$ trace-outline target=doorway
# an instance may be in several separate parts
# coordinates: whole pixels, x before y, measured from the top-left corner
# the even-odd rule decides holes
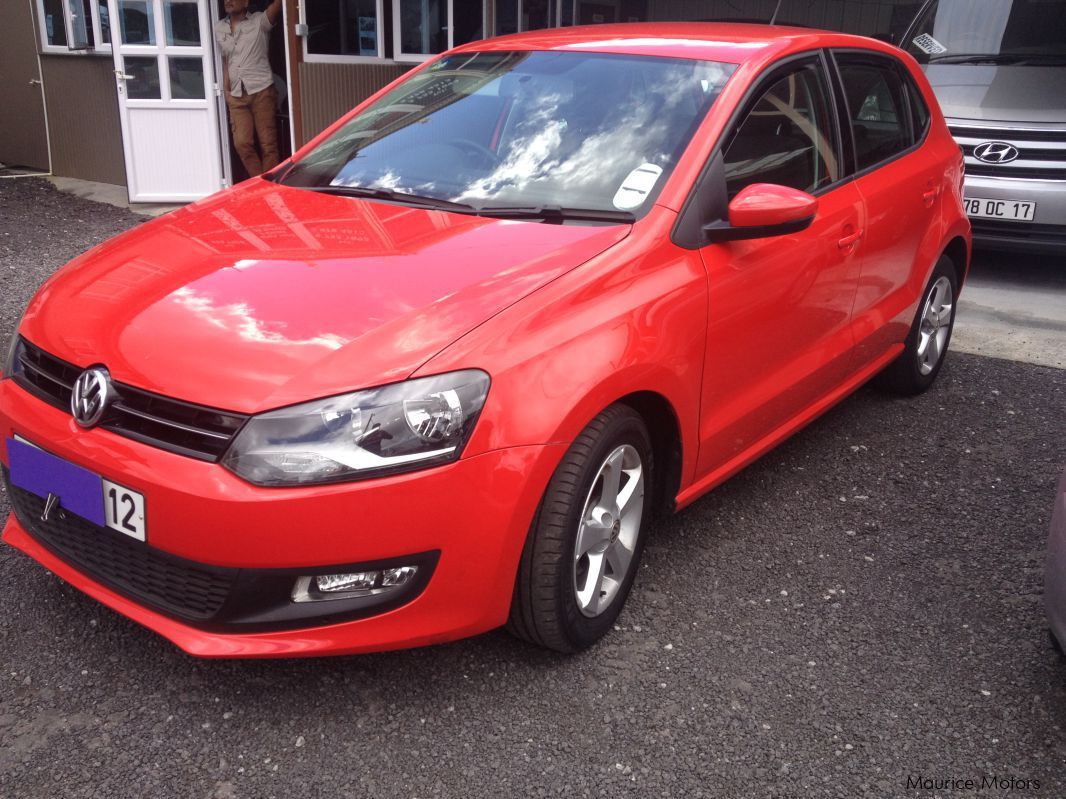
[[[280,161],[283,161],[292,155],[293,149],[292,137],[289,71],[286,62],[286,17],[287,9],[283,7],[281,20],[274,27],[270,34],[269,47],[269,60],[278,97],[278,102],[275,117]],[[229,122],[228,111],[223,90],[219,96],[220,131],[224,165],[230,186],[246,180],[249,176],[234,147]],[[264,11],[270,0],[251,0],[248,13]],[[216,21],[226,17],[223,0],[213,0]],[[219,75],[223,76],[221,56],[215,44],[216,69]],[[224,89],[221,84],[223,78],[219,77],[219,86]]]

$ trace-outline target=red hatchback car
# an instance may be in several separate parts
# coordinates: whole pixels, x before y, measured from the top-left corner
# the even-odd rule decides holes
[[[88,594],[200,656],[287,656],[360,652],[443,642],[505,625],[524,639],[565,652],[586,648],[611,629],[634,580],[650,513],[685,507],[874,376],[893,391],[913,394],[930,387],[943,362],[971,246],[961,195],[963,163],[926,81],[910,56],[873,40],[817,31],[724,24],[643,24],[554,30],[479,42],[448,52],[378,93],[274,171],[123,234],[76,259],[43,285],[21,322],[0,380],[3,474],[13,509],[3,539]]]

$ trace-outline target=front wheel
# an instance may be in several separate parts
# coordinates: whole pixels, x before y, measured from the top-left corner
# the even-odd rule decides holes
[[[924,292],[902,352],[875,380],[878,386],[894,393],[905,395],[915,395],[926,391],[934,382],[944,362],[953,329],[958,289],[956,274],[950,259],[943,255],[937,263]]]
[[[619,403],[601,412],[580,434],[556,470],[542,500],[527,539],[520,564],[507,629],[515,635],[533,643],[562,652],[575,652],[589,647],[609,631],[620,612],[636,574],[643,545],[646,497],[651,496],[652,447],[643,419],[632,409]]]

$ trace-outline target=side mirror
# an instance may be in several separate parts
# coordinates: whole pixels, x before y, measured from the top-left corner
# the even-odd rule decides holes
[[[753,184],[746,187],[733,198],[728,207],[728,222],[717,221],[702,227],[708,242],[717,242],[761,238],[792,234],[806,229],[813,222],[818,206],[818,199],[805,192],[775,184]]]

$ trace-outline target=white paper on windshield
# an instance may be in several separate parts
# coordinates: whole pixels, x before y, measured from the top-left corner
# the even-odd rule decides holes
[[[644,163],[630,172],[614,195],[613,204],[618,210],[629,210],[639,207],[651,191],[662,173],[662,168],[654,164]]]
[[[926,54],[935,55],[947,52],[947,48],[928,33],[924,33],[912,39],[912,43]]]

